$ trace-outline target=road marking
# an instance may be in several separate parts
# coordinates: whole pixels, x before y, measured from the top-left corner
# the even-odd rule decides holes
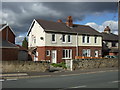
[[[120,81],[113,81],[110,83],[116,83],[120,82]]]
[[[25,73],[18,73],[16,74],[0,74],[0,77],[5,76],[25,76],[29,74]]]
[[[85,85],[80,86],[70,87],[71,88],[82,88],[87,86]]]
[[[17,79],[5,79],[8,81],[15,81],[19,79]]]
[[[5,79],[0,79],[0,82],[3,82],[4,80]]]

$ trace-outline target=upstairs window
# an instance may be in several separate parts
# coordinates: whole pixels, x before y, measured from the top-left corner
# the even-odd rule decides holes
[[[62,35],[62,42],[65,42],[65,35]]]
[[[56,38],[55,34],[52,34],[52,42],[56,42]]]
[[[34,43],[36,43],[36,37],[34,37]]]
[[[82,43],[90,43],[90,36],[84,35],[82,37]]]
[[[88,36],[87,37],[87,43],[91,42],[90,41],[89,39],[91,38]]]
[[[68,41],[70,44],[71,40],[71,35],[68,35]]]
[[[82,37],[82,42],[85,43],[85,36]]]
[[[96,44],[97,42],[97,36],[95,36],[94,41]]]

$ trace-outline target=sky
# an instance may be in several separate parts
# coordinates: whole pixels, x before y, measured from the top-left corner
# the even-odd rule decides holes
[[[73,18],[73,22],[76,24],[85,25],[89,25],[95,29],[101,32],[103,32],[104,28],[107,26],[111,27],[112,33],[118,34],[118,13],[117,2],[2,2],[2,8],[0,8],[0,21],[3,23],[8,23],[14,31],[16,35],[16,43],[20,45],[23,39],[26,35],[33,20],[34,19],[39,19],[55,21],[55,23],[58,19],[62,19],[65,22],[68,16],[72,16]]]

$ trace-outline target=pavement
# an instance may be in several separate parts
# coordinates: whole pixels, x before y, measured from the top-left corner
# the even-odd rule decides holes
[[[85,69],[87,70],[84,69],[71,71],[62,69],[54,69],[44,72],[17,72],[3,73],[0,74],[0,81],[8,79],[19,79],[28,78],[43,77],[48,77],[61,75],[65,76],[68,75],[72,75],[83,74],[96,73],[97,71],[97,73],[101,72],[114,71],[118,71],[118,68],[98,68],[96,69]]]

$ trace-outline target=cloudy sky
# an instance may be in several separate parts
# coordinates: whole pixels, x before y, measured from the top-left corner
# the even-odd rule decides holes
[[[102,32],[107,24],[112,30],[112,32],[117,34],[118,26],[118,14],[117,3],[115,2],[43,2],[21,2],[3,2],[2,4],[2,8],[0,11],[0,21],[2,21],[2,23],[6,23],[7,22],[12,28],[15,31],[16,35],[16,42],[17,44],[21,43],[21,42],[26,35],[27,32],[33,19],[40,19],[56,21],[59,19],[61,19],[65,22],[68,15],[73,17],[74,24],[75,23],[83,25],[89,25],[99,31]]]

